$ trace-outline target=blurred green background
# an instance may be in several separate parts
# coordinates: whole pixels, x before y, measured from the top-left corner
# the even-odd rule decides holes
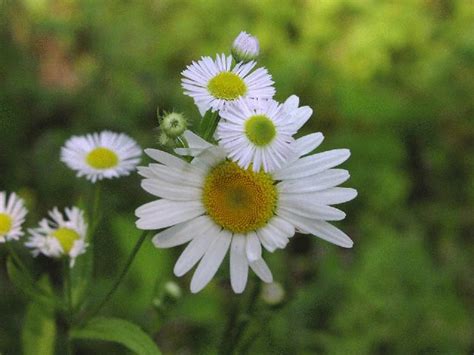
[[[310,236],[296,236],[285,250],[266,256],[276,279],[286,291],[285,301],[275,309],[260,301],[239,351],[255,354],[466,354],[474,352],[474,177],[474,3],[470,0],[410,0],[388,1],[366,0],[244,0],[236,2],[209,0],[181,1],[157,0],[129,1],[121,0],[0,0],[0,190],[17,191],[27,200],[30,211],[26,225],[32,227],[51,207],[72,205],[93,189],[85,180],[78,180],[59,160],[60,146],[72,135],[107,129],[130,134],[143,147],[157,146],[156,108],[182,111],[191,119],[198,119],[198,111],[180,89],[180,71],[199,56],[225,52],[241,29],[258,36],[263,51],[258,64],[267,67],[275,79],[278,101],[295,94],[316,112],[303,133],[322,130],[326,138],[321,148],[350,147],[353,156],[344,166],[352,173],[348,185],[360,191],[357,199],[343,206],[349,217],[338,225],[356,241],[353,249],[347,251]],[[151,334],[165,354],[216,353],[230,310],[251,297],[251,285],[243,296],[231,296],[226,266],[203,292],[192,296],[188,290],[190,278],[176,279],[171,270],[181,248],[161,251],[146,243],[122,286],[103,313],[135,321]],[[138,175],[104,183],[103,219],[94,243],[95,279],[88,292],[92,299],[105,292],[140,234],[134,227],[134,208],[151,199],[140,187]],[[4,266],[6,252],[0,244],[0,353],[19,354],[26,299],[9,282]],[[121,354],[127,351],[112,343],[77,341],[78,354]],[[182,288],[182,297],[161,309],[155,305],[162,295],[164,283],[174,279]],[[58,265],[41,257],[32,263],[39,273],[46,271],[54,276]]]

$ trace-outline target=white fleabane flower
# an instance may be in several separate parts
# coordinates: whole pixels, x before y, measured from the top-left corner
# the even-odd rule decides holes
[[[247,62],[251,60],[255,60],[258,56],[260,51],[259,43],[257,38],[249,34],[244,31],[242,31],[236,38],[233,43],[232,48],[232,54],[236,61]]]
[[[183,72],[182,86],[185,94],[193,98],[202,116],[210,109],[214,111],[222,110],[228,103],[243,97],[268,99],[273,97],[275,93],[271,76],[265,68],[259,68],[252,72],[251,71],[257,63],[253,62],[244,63],[240,62],[233,66],[232,63],[232,56],[227,56],[223,55],[216,55],[216,61],[209,57],[204,57],[200,60],[189,65]]]
[[[22,199],[18,197],[15,193],[11,193],[7,199],[7,192],[0,192],[0,243],[12,240],[17,240],[24,234],[20,226],[24,223],[27,212]]]
[[[76,207],[66,208],[64,215],[56,208],[49,212],[50,219],[45,218],[40,221],[38,228],[28,230],[30,236],[25,246],[32,249],[32,253],[35,257],[41,254],[53,258],[69,257],[70,263],[70,267],[73,267],[76,258],[80,255],[85,253],[87,246],[86,239],[87,225],[84,219],[84,212]]]
[[[254,171],[259,171],[262,167],[265,172],[271,172],[283,166],[294,153],[294,141],[293,136],[301,126],[311,116],[306,114],[304,122],[296,119],[296,115],[286,110],[284,106],[273,100],[260,100],[240,99],[220,112],[221,119],[217,128],[217,137],[219,144],[226,152],[229,158],[238,163],[242,168],[246,169],[252,166]]]
[[[285,247],[296,230],[312,234],[342,247],[352,247],[353,243],[347,235],[326,221],[342,220],[346,216],[342,211],[330,206],[353,199],[357,194],[355,189],[335,187],[349,178],[349,173],[345,170],[333,168],[346,160],[350,154],[347,148],[306,156],[321,143],[323,138],[319,132],[298,139],[295,143],[298,159],[271,174],[241,168],[234,162],[227,160],[225,151],[194,136],[189,148],[180,151],[195,156],[191,163],[159,150],[147,149],[146,153],[159,163],[137,168],[143,177],[142,186],[146,191],[160,198],[136,209],[137,228],[145,230],[165,229],[154,236],[153,241],[156,247],[167,248],[189,243],[179,258],[173,272],[178,276],[184,275],[199,262],[191,282],[191,292],[200,292],[213,277],[230,249],[230,273],[232,289],[237,293],[243,292],[247,282],[249,266],[264,282],[272,282],[272,273],[263,259],[262,246],[270,252]]]
[[[98,180],[114,178],[127,175],[135,169],[140,160],[141,153],[141,149],[133,139],[124,134],[107,131],[98,133],[88,134],[84,136],[74,136],[67,141],[61,150],[61,159],[68,167],[77,172],[78,177],[86,176],[86,178],[94,183]]]

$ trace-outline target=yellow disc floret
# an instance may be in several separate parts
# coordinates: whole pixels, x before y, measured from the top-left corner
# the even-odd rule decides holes
[[[215,97],[220,99],[229,100],[233,100],[238,98],[244,95],[247,91],[247,87],[243,79],[236,74],[231,72],[221,72],[214,77],[209,81],[207,86],[210,93]]]
[[[11,230],[12,224],[12,220],[10,216],[8,214],[4,213],[0,213],[0,235],[3,235],[7,233]]]
[[[228,230],[235,233],[244,233],[252,231],[262,227],[267,224],[270,218],[274,215],[277,203],[277,191],[272,178],[269,174],[262,172],[254,172],[251,168],[247,169],[242,169],[235,162],[225,161],[212,169],[207,177],[205,181],[203,192],[203,203],[209,216],[219,225]]]
[[[89,152],[86,158],[87,163],[93,168],[102,170],[112,168],[118,165],[119,160],[117,154],[111,150],[107,148],[102,147],[98,147]]]
[[[68,228],[63,227],[56,229],[53,233],[52,231],[52,236],[56,238],[59,242],[65,254],[68,254],[72,248],[74,244],[74,242],[80,238],[80,236],[75,230]]]
[[[245,133],[249,140],[253,143],[258,146],[265,146],[272,142],[272,141],[276,135],[276,127],[271,119],[264,115],[254,115],[249,118],[245,123]]]

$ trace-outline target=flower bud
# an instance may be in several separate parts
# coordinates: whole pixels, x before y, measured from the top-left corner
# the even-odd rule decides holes
[[[182,291],[179,285],[176,283],[172,281],[169,281],[165,283],[164,287],[165,295],[175,300],[179,299],[182,295]]]
[[[168,137],[172,138],[176,138],[180,136],[184,133],[187,128],[187,120],[182,114],[173,112],[164,115],[160,123],[160,128]]]
[[[254,60],[258,57],[260,49],[259,48],[259,43],[257,38],[245,32],[241,32],[236,38],[233,43],[232,49],[231,51],[234,58],[237,62],[246,62]]]
[[[267,284],[264,284],[262,289],[261,296],[264,302],[271,306],[276,306],[280,304],[284,301],[285,295],[285,291],[280,283],[275,282]]]

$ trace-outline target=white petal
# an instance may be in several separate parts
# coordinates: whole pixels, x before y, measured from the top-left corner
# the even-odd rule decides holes
[[[286,167],[274,173],[274,177],[276,180],[295,179],[301,178],[313,175],[340,164],[349,158],[351,152],[347,149],[337,149],[308,156],[300,159]]]
[[[340,246],[346,248],[351,248],[353,244],[352,240],[344,233],[339,229],[324,221],[318,220],[314,220],[296,215],[292,213],[285,211],[281,211],[279,215],[295,225],[296,227],[301,229],[329,242]]]
[[[319,191],[339,185],[348,180],[350,176],[348,171],[343,169],[329,169],[320,173],[307,177],[298,179],[284,180],[277,185],[278,189],[281,193],[305,193]]]
[[[213,243],[215,241],[220,237],[220,230],[214,224],[213,228],[209,229],[207,233],[202,233],[194,237],[194,238],[187,246],[178,259],[175,265],[174,270],[175,275],[179,277],[183,275],[189,271],[203,256]]]
[[[180,169],[185,169],[188,164],[188,163],[181,159],[174,156],[169,153],[160,150],[154,149],[148,148],[150,149],[145,149],[145,153],[153,159],[160,163],[164,164],[164,165]]]
[[[213,223],[208,216],[201,216],[196,218],[189,221],[178,224],[163,231],[157,234],[153,237],[152,241],[156,247],[161,248],[169,248],[186,243],[192,239],[197,235],[205,233],[212,227]]]
[[[149,193],[159,197],[171,200],[187,201],[196,200],[200,199],[202,193],[201,189],[194,187],[186,186],[179,184],[168,183],[157,179],[144,179],[141,184],[142,188]]]
[[[273,281],[273,277],[271,271],[263,259],[260,259],[250,263],[250,266],[257,276],[263,281],[267,283],[271,283]]]
[[[191,219],[199,216],[204,213],[204,209],[200,201],[171,201],[163,199],[148,203],[138,208],[135,213],[139,220],[136,222],[137,228],[146,230],[153,229],[159,229],[171,226]]]
[[[248,274],[248,263],[247,258],[245,253],[246,245],[246,237],[242,235],[234,235],[232,239],[231,249],[230,254],[230,270],[231,284],[233,289],[235,293],[242,293],[244,290],[247,282]]]
[[[320,204],[333,205],[347,202],[353,199],[357,196],[357,191],[352,188],[335,187],[323,191],[301,194],[292,194],[293,197],[298,198],[298,197],[313,200]]]
[[[231,233],[223,229],[219,235],[209,247],[199,264],[192,278],[190,288],[192,293],[197,293],[205,287],[214,276],[223,260],[229,248],[232,238]]]
[[[251,232],[247,234],[246,250],[246,254],[249,261],[250,262],[257,260],[261,258],[262,250],[260,242],[256,233],[255,232]]]
[[[324,138],[323,134],[319,132],[311,134],[302,137],[296,140],[295,145],[295,149],[299,156],[302,156],[307,154],[313,151],[314,150],[323,142]]]

